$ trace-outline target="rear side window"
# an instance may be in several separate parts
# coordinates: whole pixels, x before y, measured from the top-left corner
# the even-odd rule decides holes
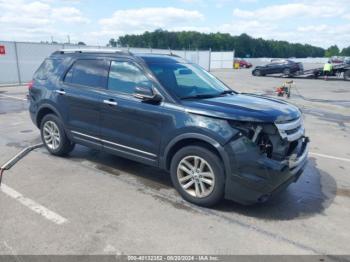
[[[43,80],[47,80],[50,75],[55,73],[56,70],[60,64],[62,60],[63,59],[46,59],[41,65],[34,75],[34,79]]]
[[[86,60],[77,60],[70,69],[67,73],[65,77],[64,82],[85,86],[103,88],[104,86],[104,81],[107,76],[107,72],[104,60],[88,59]]]
[[[131,94],[133,93],[138,83],[145,82],[149,82],[148,78],[144,74],[138,67],[133,64],[129,62],[122,62],[112,61],[111,64],[108,81],[108,89],[113,91],[117,91],[122,93]]]

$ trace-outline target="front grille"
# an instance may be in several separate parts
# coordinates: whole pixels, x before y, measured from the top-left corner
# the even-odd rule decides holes
[[[285,130],[285,132],[288,134],[286,135],[290,135],[297,132],[299,128],[298,126],[297,128],[289,130]]]
[[[302,117],[298,118],[298,119],[282,123],[277,123],[275,124],[277,128],[282,139],[285,139],[290,142],[297,140],[302,137],[304,136],[305,131]]]

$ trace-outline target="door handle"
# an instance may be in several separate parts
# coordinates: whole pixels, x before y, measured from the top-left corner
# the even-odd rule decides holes
[[[55,90],[55,92],[61,95],[65,95],[67,93],[63,90]]]
[[[111,106],[116,106],[119,104],[115,101],[111,100],[103,100],[103,103]]]

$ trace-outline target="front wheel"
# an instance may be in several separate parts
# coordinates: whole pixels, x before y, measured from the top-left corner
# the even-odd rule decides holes
[[[258,69],[257,69],[253,71],[253,75],[256,76],[262,76],[262,72]]]
[[[61,156],[66,155],[74,149],[74,144],[68,138],[65,133],[62,122],[60,120],[57,116],[52,114],[48,114],[42,120],[40,129],[41,131],[41,137],[44,144],[47,149],[51,154]]]
[[[350,69],[344,72],[344,80],[349,81],[350,81]]]
[[[209,207],[218,203],[223,199],[224,193],[225,177],[222,162],[216,154],[206,148],[198,146],[189,146],[179,150],[174,156],[171,163],[171,177],[173,185],[184,199],[197,205]]]

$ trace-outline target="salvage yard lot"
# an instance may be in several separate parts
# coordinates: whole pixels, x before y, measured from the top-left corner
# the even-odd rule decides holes
[[[168,174],[160,170],[104,153],[78,146],[67,159],[49,155],[44,148],[36,149],[5,173],[0,198],[0,254],[214,254],[349,254],[350,226],[350,83],[341,81],[303,80],[298,78],[290,100],[304,111],[306,129],[311,141],[309,162],[305,172],[297,183],[291,185],[287,190],[266,203],[248,207],[225,201],[214,209],[201,208],[187,203],[173,190]],[[39,131],[32,123],[27,112],[26,86],[0,87],[0,164],[4,163],[23,148],[40,142]],[[283,78],[251,77],[251,70],[221,70],[213,73],[235,90],[275,96],[274,89],[283,83]]]

